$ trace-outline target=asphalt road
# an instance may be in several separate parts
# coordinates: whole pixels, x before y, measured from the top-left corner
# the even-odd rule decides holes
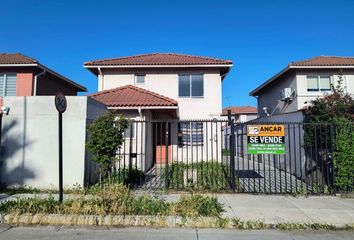
[[[126,239],[137,240],[152,239],[156,240],[165,239],[171,240],[178,239],[180,240],[185,239],[216,239],[246,239],[250,240],[255,239],[268,239],[275,240],[279,239],[283,240],[290,239],[321,239],[325,240],[336,239],[354,239],[354,231],[286,231],[264,230],[249,231],[208,229],[185,229],[181,228],[177,229],[162,229],[140,228],[115,228],[111,229],[101,228],[78,228],[42,227],[16,227],[10,228],[6,226],[0,226],[0,240],[18,240],[22,239],[27,240],[33,239],[50,240],[67,240],[71,239],[80,240],[89,240],[97,239],[101,240]]]

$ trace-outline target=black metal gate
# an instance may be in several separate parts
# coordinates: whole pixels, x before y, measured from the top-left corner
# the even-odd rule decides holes
[[[193,190],[213,192],[234,192],[275,194],[304,193],[314,194],[332,192],[334,183],[332,158],[334,130],[332,124],[276,123],[236,123],[231,119],[226,120],[132,121],[124,136],[125,140],[118,153],[113,169],[114,174],[119,181],[128,184],[132,187],[151,190],[167,190],[178,191]],[[248,124],[283,124],[285,131],[285,154],[249,154],[247,148],[247,133],[246,129]],[[353,175],[351,175],[349,180],[353,181]]]

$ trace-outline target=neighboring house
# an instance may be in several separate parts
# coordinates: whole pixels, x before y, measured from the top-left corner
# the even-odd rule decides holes
[[[310,102],[310,101],[330,93],[332,84],[336,85],[339,79],[342,78],[342,86],[346,92],[354,94],[354,57],[319,56],[307,60],[301,61],[291,62],[288,66],[254,90],[249,95],[257,97],[258,105],[258,113],[260,117],[272,116],[277,121],[285,120],[290,121],[297,121],[302,119],[302,111]],[[283,116],[278,116],[280,114]]]
[[[125,145],[122,150],[126,153],[133,150],[137,155],[137,161],[145,171],[155,164],[165,162],[167,155],[168,161],[179,158],[188,159],[193,153],[195,158],[203,158],[202,146],[213,143],[213,139],[221,138],[221,132],[208,126],[206,122],[176,122],[182,120],[220,119],[222,109],[222,82],[232,67],[232,61],[205,57],[168,53],[154,53],[127,57],[91,61],[84,64],[86,68],[98,77],[98,92],[89,96],[107,105],[110,109],[131,119],[145,122],[132,124],[126,135]],[[215,158],[215,150],[206,158]],[[162,121],[172,121],[167,125]],[[168,151],[166,154],[166,145],[168,145]],[[154,123],[150,120],[161,121]],[[165,132],[169,134],[168,140]]]
[[[256,107],[248,106],[230,106],[232,107],[227,107],[223,109],[222,114],[222,116],[228,116],[228,110],[231,110],[231,114],[233,118],[234,116],[235,122],[246,122],[257,118],[258,114],[257,113],[257,109]]]
[[[2,98],[8,96],[27,96],[54,95],[58,92],[62,92],[66,95],[77,95],[77,92],[85,92],[86,88],[78,84],[54,71],[43,65],[36,60],[19,53],[0,53],[0,105],[2,105]]]

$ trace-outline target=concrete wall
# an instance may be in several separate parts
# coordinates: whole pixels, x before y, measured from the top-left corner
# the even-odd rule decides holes
[[[10,107],[10,114],[3,117],[1,157],[0,161],[1,183],[13,186],[20,185],[24,185],[42,188],[57,188],[58,184],[58,114],[55,108],[53,96],[39,96],[35,97],[4,97],[4,105]],[[94,181],[95,175],[95,167],[90,160],[90,155],[85,151],[86,133],[86,124],[95,118],[106,110],[105,106],[93,100],[86,97],[67,97],[68,105],[66,112],[63,115],[63,131],[64,187],[71,187],[75,184],[83,185],[89,181]]]
[[[138,70],[106,71],[103,76],[99,78],[98,91],[105,90],[122,86],[129,84],[135,85],[163,95],[169,97],[178,101],[180,118],[185,119],[208,118],[219,117],[222,111],[221,84],[222,83],[220,73],[218,69],[206,69],[190,70],[172,69],[168,70],[164,69],[151,69],[147,70]],[[204,73],[204,98],[180,98],[178,95],[178,73]],[[140,73],[146,74],[145,79],[146,84],[135,84],[135,75]]]

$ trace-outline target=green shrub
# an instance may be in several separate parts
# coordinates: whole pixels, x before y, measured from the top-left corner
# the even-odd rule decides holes
[[[354,101],[353,96],[345,91],[342,86],[343,77],[340,73],[338,76],[339,80],[337,86],[332,86],[333,93],[311,101],[311,105],[305,109],[305,123],[304,127],[305,133],[304,138],[306,153],[310,160],[315,158],[317,167],[311,171],[317,171],[317,174],[321,174],[323,179],[327,182],[320,184],[326,188],[326,184],[331,186],[331,182],[326,181],[332,178],[328,175],[327,169],[329,162],[329,154],[333,149],[334,183],[334,188],[338,191],[352,191],[354,183],[354,142]]]
[[[335,118],[334,121],[335,130],[334,143],[333,157],[334,169],[334,185],[336,190],[341,191],[352,191],[354,182],[354,124],[348,120],[344,118]]]

